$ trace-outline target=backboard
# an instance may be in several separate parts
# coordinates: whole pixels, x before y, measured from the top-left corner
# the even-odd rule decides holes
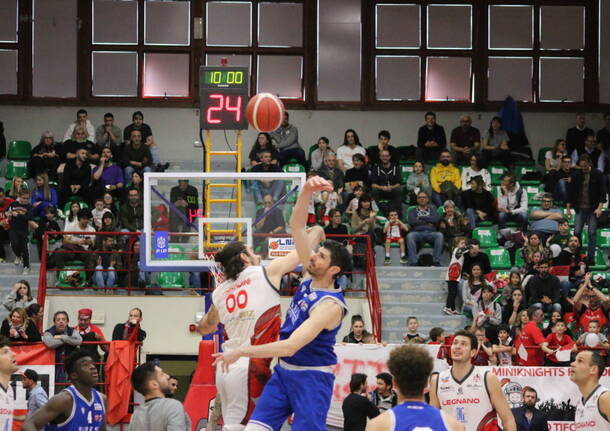
[[[286,223],[299,191],[306,180],[306,174],[302,172],[244,173],[228,172],[164,172],[164,173],[144,173],[144,224],[140,247],[140,268],[147,271],[208,271],[212,263],[206,257],[220,249],[226,242],[237,239],[254,246],[258,245],[255,231],[262,229],[268,215],[274,213],[273,220],[278,220],[278,210]],[[275,199],[264,198],[265,192],[275,195]]]

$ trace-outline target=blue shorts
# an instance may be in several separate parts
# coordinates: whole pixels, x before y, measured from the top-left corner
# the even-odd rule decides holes
[[[335,377],[330,373],[313,370],[288,370],[276,364],[272,377],[265,386],[262,394],[258,401],[249,421],[247,429],[271,431],[278,431],[293,412],[294,414],[293,431],[327,431],[326,420],[328,411],[330,407]]]

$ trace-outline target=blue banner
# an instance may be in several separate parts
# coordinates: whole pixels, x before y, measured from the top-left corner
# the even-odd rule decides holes
[[[164,231],[154,232],[153,248],[154,246],[154,259],[167,259],[169,256],[168,246],[169,244],[169,239],[168,232]]]

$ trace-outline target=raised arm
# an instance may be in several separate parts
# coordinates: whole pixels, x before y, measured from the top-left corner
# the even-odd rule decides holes
[[[295,243],[295,247],[298,254],[299,260],[306,267],[312,252],[309,240],[307,235],[306,228],[308,213],[308,207],[312,194],[319,191],[332,191],[333,187],[331,183],[324,179],[316,176],[309,179],[304,186],[300,193],[292,213],[290,224],[293,238]]]

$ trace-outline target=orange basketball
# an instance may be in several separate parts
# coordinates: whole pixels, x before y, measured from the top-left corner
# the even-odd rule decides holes
[[[259,93],[250,99],[246,108],[246,115],[249,124],[260,132],[270,132],[279,128],[284,117],[285,108],[281,100],[271,93]]]

